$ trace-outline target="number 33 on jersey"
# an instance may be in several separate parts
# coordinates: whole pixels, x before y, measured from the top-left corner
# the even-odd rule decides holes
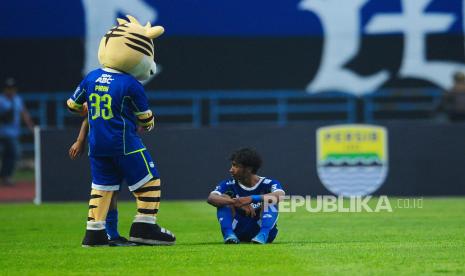
[[[143,86],[133,76],[114,70],[105,68],[92,71],[86,77],[80,84],[67,102],[68,108],[71,112],[78,113],[82,112],[83,108],[83,104],[87,102],[89,112],[88,116],[90,129],[89,134],[89,147],[91,156],[111,156],[125,154],[125,155],[145,149],[145,147],[137,133],[137,125],[141,126],[148,130],[152,129],[154,125],[154,117],[148,105],[148,101]]]

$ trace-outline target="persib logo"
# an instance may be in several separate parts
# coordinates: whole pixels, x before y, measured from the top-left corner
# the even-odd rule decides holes
[[[386,178],[388,171],[388,153],[387,130],[383,127],[367,125],[337,125],[339,126],[322,127],[317,130],[317,170],[319,178],[325,187],[334,194],[344,196],[362,196],[370,194],[376,191],[383,183]]]

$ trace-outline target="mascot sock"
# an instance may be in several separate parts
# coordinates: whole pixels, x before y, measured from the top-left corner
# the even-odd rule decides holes
[[[227,207],[228,206],[224,206],[222,207],[218,207],[217,210],[217,217],[220,224],[222,233],[224,238],[232,234],[234,234],[233,232],[232,225],[232,221],[233,221],[231,208]]]
[[[268,208],[264,208],[263,213],[261,219],[261,228],[259,233],[264,234],[267,238],[270,231],[275,225],[277,221],[279,212],[276,205],[270,205],[266,207]]]
[[[169,231],[161,227],[156,224],[156,217],[159,208],[161,191],[160,188],[160,179],[155,179],[148,182],[140,188],[133,192],[137,200],[137,215],[136,215],[130,230],[130,241],[143,244],[154,245],[172,245],[175,241],[174,235]]]
[[[105,221],[112,197],[113,191],[101,191],[92,189],[91,193],[91,197],[89,203],[89,207],[87,227],[86,234],[82,243],[83,246],[99,246],[108,244],[108,240],[105,229]]]
[[[120,237],[120,233],[119,235],[117,228],[118,224],[118,213],[117,209],[113,209],[115,210],[109,210],[107,215],[106,222],[105,226],[107,234],[110,240],[111,239],[115,239]]]

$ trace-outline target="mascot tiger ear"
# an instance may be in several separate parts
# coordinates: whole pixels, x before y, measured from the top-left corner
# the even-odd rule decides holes
[[[154,39],[160,36],[164,33],[164,28],[160,26],[156,26],[152,27],[147,30],[147,34],[150,38]]]
[[[128,20],[119,18],[117,19],[118,25],[110,29],[102,39],[99,46],[98,57],[100,63],[102,67],[109,68],[130,74],[138,80],[142,82],[147,80],[156,73],[156,65],[154,61],[155,56],[153,39],[157,38],[164,33],[164,28],[160,26],[154,26],[153,28],[149,22],[144,27],[132,15],[127,15]]]
[[[117,21],[119,25],[124,25],[122,24],[130,23],[124,19],[118,18],[117,17]]]

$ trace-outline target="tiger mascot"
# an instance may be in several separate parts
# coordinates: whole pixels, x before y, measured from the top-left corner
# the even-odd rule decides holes
[[[127,19],[117,19],[118,25],[110,29],[101,40],[98,52],[99,61],[102,67],[91,72],[84,78],[67,102],[68,109],[73,113],[82,114],[86,113],[89,126],[88,140],[92,179],[92,188],[90,198],[86,232],[82,243],[83,247],[104,246],[109,245],[105,229],[105,222],[113,194],[119,191],[121,183],[125,180],[129,189],[136,196],[137,212],[130,229],[129,240],[132,244],[152,245],[172,245],[176,242],[174,234],[158,225],[156,221],[160,203],[161,188],[159,175],[155,164],[138,134],[137,129],[142,128],[149,132],[155,125],[153,113],[149,108],[148,101],[141,83],[151,78],[156,72],[156,65],[154,61],[154,47],[153,40],[163,34],[164,30],[161,26],[151,26],[149,21],[144,27],[133,17],[128,14]]]

